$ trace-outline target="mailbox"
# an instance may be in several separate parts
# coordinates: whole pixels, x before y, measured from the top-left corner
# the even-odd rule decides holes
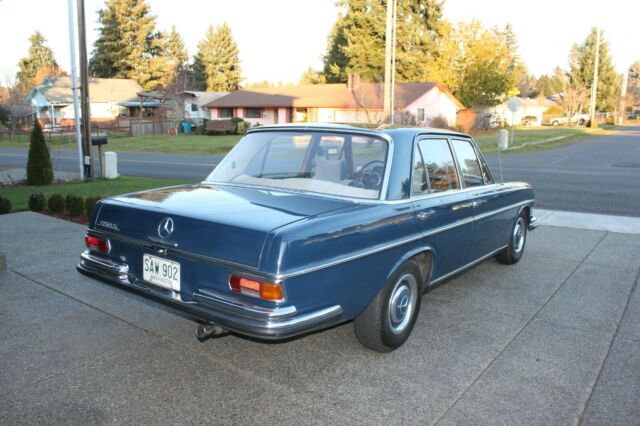
[[[107,144],[107,137],[92,137],[91,140],[92,146],[99,146]]]

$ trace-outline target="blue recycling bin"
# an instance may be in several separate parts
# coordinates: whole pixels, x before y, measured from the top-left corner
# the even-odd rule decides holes
[[[183,121],[181,124],[182,125],[183,133],[185,134],[189,134],[191,130],[192,126],[192,123],[187,121]]]

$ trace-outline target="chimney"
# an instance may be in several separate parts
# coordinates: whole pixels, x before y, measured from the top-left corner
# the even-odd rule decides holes
[[[347,86],[350,91],[355,91],[359,89],[360,77],[358,74],[354,73],[349,73],[348,75]]]

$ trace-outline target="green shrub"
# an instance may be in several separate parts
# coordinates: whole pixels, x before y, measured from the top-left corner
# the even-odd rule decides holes
[[[209,135],[237,134],[237,127],[236,123],[231,120],[208,120],[206,127],[206,133]]]
[[[2,214],[6,214],[11,212],[12,206],[10,201],[8,198],[2,197],[0,195],[0,215]]]
[[[97,203],[100,201],[101,197],[97,196],[93,196],[95,197],[86,197],[85,200],[85,212],[86,216],[90,218]]]
[[[229,120],[231,121],[237,125],[237,124],[242,123],[244,122],[243,118],[239,117],[234,117]]]
[[[29,198],[29,203],[28,201],[29,209],[32,211],[36,212],[40,212],[44,211],[46,203],[45,196],[41,193],[33,193]]]
[[[237,134],[240,135],[244,135],[249,128],[249,123],[244,121],[240,121],[242,122],[237,123]]]
[[[51,183],[53,179],[53,174],[50,155],[47,147],[45,141],[41,126],[38,120],[35,120],[30,138],[30,146],[28,154],[27,171],[27,185],[47,185]]]
[[[74,216],[79,216],[83,214],[85,207],[84,199],[78,195],[72,194],[68,194],[65,200],[66,210],[69,215]]]
[[[55,193],[51,195],[48,200],[47,204],[47,208],[49,212],[58,214],[59,213],[64,213],[65,209],[65,201],[64,197],[60,194]]]

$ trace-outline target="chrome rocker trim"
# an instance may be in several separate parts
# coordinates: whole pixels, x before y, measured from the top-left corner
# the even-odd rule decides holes
[[[308,313],[298,314],[295,306],[286,306],[271,308],[251,304],[245,301],[205,289],[199,289],[193,294],[195,301],[183,301],[178,293],[157,287],[137,279],[129,274],[129,266],[125,263],[119,263],[94,254],[87,250],[80,255],[80,262],[77,266],[78,271],[86,275],[109,283],[118,285],[150,297],[159,302],[201,320],[214,323],[225,329],[241,334],[263,339],[273,340],[287,338],[336,324],[343,320],[341,316],[343,310],[340,305],[331,306]]]

